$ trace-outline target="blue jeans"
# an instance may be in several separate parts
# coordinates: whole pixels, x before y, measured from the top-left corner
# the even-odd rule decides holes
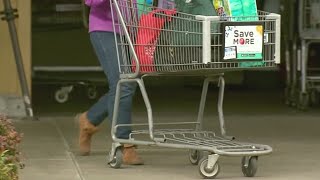
[[[107,77],[109,88],[109,92],[103,96],[90,108],[88,112],[87,117],[93,125],[97,126],[103,122],[107,116],[111,124],[113,114],[115,95],[116,91],[116,87],[120,77],[117,54],[115,39],[113,32],[108,32],[98,31],[96,32],[91,32],[90,35],[91,42],[94,48],[96,54],[105,74]],[[132,103],[132,99],[136,89],[136,83],[122,83],[120,96],[119,113],[117,121],[118,121],[118,124],[131,124]],[[122,139],[128,139],[131,129],[130,127],[119,127],[116,136]]]

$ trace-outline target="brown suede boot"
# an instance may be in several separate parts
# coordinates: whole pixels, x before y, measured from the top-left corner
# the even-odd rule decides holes
[[[84,113],[83,113],[78,117],[79,121],[79,145],[80,155],[86,156],[90,154],[91,144],[91,139],[92,135],[98,131],[98,128],[92,124],[90,122],[87,117],[87,112],[86,112]]]
[[[129,144],[125,144],[123,148],[123,163],[127,165],[142,165],[144,164],[143,160],[139,157],[135,149],[136,149],[136,146]]]

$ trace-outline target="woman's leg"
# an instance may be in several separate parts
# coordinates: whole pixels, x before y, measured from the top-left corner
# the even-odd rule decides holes
[[[116,90],[117,84],[119,80],[120,76],[116,45],[113,32],[94,32],[90,34],[91,40],[97,55],[100,63],[108,80],[109,90],[107,94],[100,98],[100,100],[91,107],[88,112],[88,119],[93,125],[97,126],[108,116],[110,123],[112,120]],[[123,83],[121,87],[120,96],[120,100],[118,120],[118,124],[131,124],[132,103],[132,99],[134,95],[136,88],[136,83]],[[117,132],[117,138],[128,139],[131,132],[131,127],[121,127]],[[119,59],[122,59],[121,55]]]
[[[97,126],[108,116],[111,123],[112,120],[114,105],[115,96],[117,84],[120,78],[119,66],[117,54],[116,44],[114,34],[110,32],[94,32],[89,34],[94,48],[97,55],[100,63],[107,77],[108,81],[109,88],[109,92],[100,98],[98,102],[93,105],[89,110],[87,114],[87,119],[92,125]],[[132,99],[136,89],[136,83],[123,83],[121,87],[120,98],[118,121],[118,124],[131,124],[132,103]],[[124,153],[124,163],[129,164],[143,164],[143,162],[137,155],[132,145],[125,145],[123,153]],[[116,136],[123,139],[128,139],[131,132],[131,127],[122,127],[118,129]],[[119,53],[121,60],[121,53]]]

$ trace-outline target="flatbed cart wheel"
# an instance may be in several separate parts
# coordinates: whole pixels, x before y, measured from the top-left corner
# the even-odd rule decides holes
[[[122,163],[122,156],[123,156],[121,148],[117,148],[117,149],[114,156],[112,161],[110,162],[109,163],[110,167],[115,168],[113,169],[117,169],[121,167]]]
[[[258,157],[256,156],[252,156],[254,157],[243,157],[242,160],[242,164],[241,162],[242,167],[242,171],[244,175],[244,176],[249,177],[254,177],[257,171],[258,163],[257,164],[258,160]]]
[[[208,160],[208,158],[207,157],[203,157],[199,162],[198,168],[199,166],[199,172],[202,177],[208,179],[213,179],[219,174],[220,170],[220,166],[218,162],[216,162],[216,164],[212,167],[214,168],[207,168]]]
[[[89,87],[87,91],[87,94],[88,98],[92,100],[97,98],[97,93],[98,95],[97,90],[95,87]]]
[[[63,103],[67,102],[69,98],[69,94],[65,91],[61,89],[60,89],[56,91],[55,94],[55,99],[57,102],[62,104]]]
[[[198,150],[189,150],[189,160],[192,165],[198,165],[199,162],[203,155],[203,152]]]

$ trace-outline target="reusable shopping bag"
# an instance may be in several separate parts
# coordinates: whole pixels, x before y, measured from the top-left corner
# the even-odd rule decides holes
[[[175,65],[184,65],[185,68],[189,64],[191,67],[194,64],[202,62],[202,22],[195,20],[195,15],[215,16],[217,15],[212,4],[211,0],[175,0],[175,8],[180,14],[173,18],[170,22],[166,22],[162,32],[161,31],[156,50],[154,56],[154,60],[157,65],[157,71],[175,71]],[[215,27],[215,23],[212,23],[212,32]]]
[[[139,20],[139,27],[137,33],[137,38],[135,44],[135,51],[137,54],[140,65],[140,71],[143,72],[153,72],[155,71],[154,64],[154,54],[159,36],[162,29],[166,22],[170,22],[171,20],[170,16],[175,14],[177,12],[173,10],[163,10],[158,9],[160,10],[154,10],[147,14],[142,14],[140,19]],[[133,69],[134,72],[136,68],[136,66],[135,61],[132,61]]]
[[[171,22],[167,23],[165,29],[169,29],[175,32],[170,32],[166,31],[161,34],[169,41],[171,45],[202,45],[202,36],[198,34],[202,33],[202,24],[199,22],[196,26],[193,21],[195,16],[181,16],[184,18],[174,18]],[[210,0],[175,0],[175,7],[178,12],[194,15],[217,16],[216,12]],[[212,28],[214,28],[214,23],[212,23]],[[190,21],[185,20],[190,18]],[[165,37],[169,36],[172,38]],[[180,33],[185,32],[187,33]]]
[[[224,17],[228,16],[232,17],[231,21],[239,21],[258,20],[258,17],[256,0],[213,0],[214,7],[216,10],[218,15]],[[240,18],[235,18],[238,17]]]
[[[256,21],[258,20],[258,16],[256,0],[213,0],[214,7],[216,10],[218,15],[224,17],[226,17],[226,20],[231,19],[231,21]],[[240,63],[240,67],[249,67],[260,66],[264,64],[264,62],[260,61],[258,62],[242,62]],[[228,18],[228,17],[232,17],[233,18]]]
[[[142,14],[146,14],[152,11],[153,4],[153,0],[137,0],[138,15],[140,18]]]
[[[175,9],[175,0],[157,0],[158,2],[157,4],[158,8],[165,9]]]

